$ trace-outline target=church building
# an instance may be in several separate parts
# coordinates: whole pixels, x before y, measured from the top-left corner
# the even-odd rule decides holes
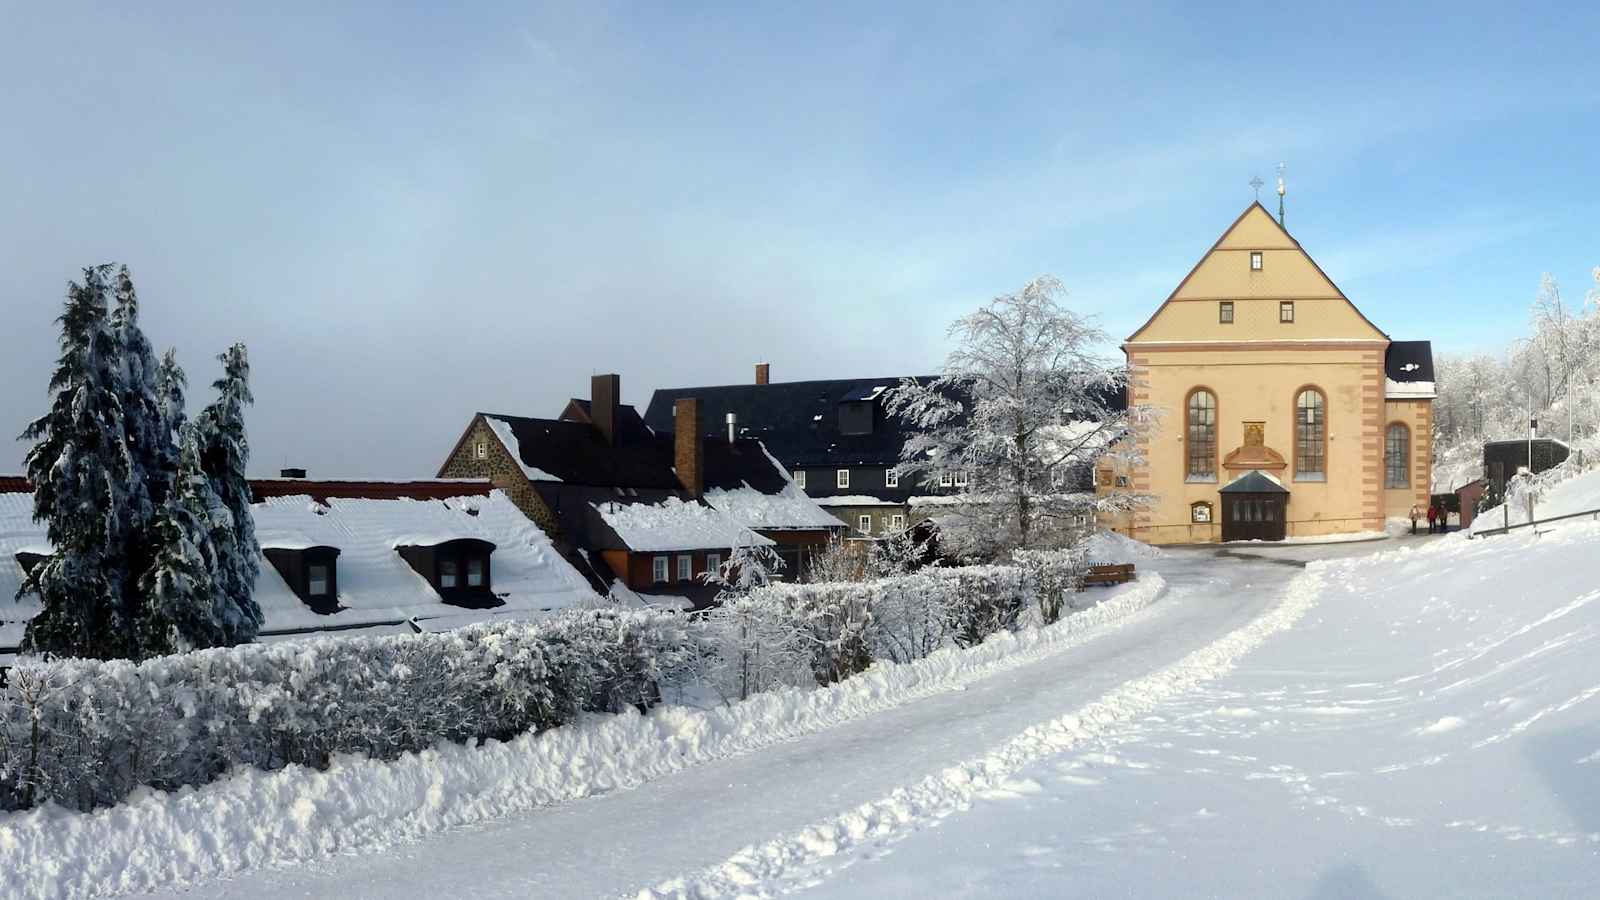
[[[1383,530],[1387,517],[1405,517],[1413,506],[1426,506],[1431,479],[1433,374],[1430,344],[1425,341],[1396,342],[1365,317],[1269,211],[1256,201],[1239,216],[1148,320],[1122,344],[1131,370],[1130,401],[1157,410],[1155,421],[1135,438],[1143,460],[1120,474],[1101,472],[1102,482],[1152,496],[1154,502],[1112,524],[1135,538],[1157,544],[1288,538]]]

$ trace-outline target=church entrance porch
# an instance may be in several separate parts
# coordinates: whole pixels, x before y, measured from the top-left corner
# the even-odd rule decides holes
[[[1278,480],[1260,471],[1251,471],[1220,489],[1221,498],[1220,509],[1222,520],[1221,538],[1224,542],[1253,540],[1280,541],[1286,537],[1286,518],[1289,493]]]

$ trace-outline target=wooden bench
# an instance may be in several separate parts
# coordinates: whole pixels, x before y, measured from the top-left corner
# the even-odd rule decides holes
[[[1135,568],[1134,564],[1100,564],[1090,566],[1083,579],[1084,586],[1109,586],[1127,583],[1137,579]]]

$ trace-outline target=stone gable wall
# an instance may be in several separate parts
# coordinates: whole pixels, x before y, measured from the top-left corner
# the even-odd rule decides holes
[[[536,492],[522,470],[521,466],[482,420],[477,420],[469,433],[442,470],[441,478],[487,478],[498,488],[504,491],[514,504],[552,538],[560,537],[555,517]],[[486,444],[486,459],[477,459],[477,448],[480,443]]]

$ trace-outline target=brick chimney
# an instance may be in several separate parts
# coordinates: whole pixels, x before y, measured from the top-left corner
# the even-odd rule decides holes
[[[620,376],[616,374],[594,375],[591,380],[591,420],[596,428],[601,432],[608,445],[616,446],[616,423],[620,398]]]
[[[770,363],[760,363],[755,365],[755,384],[760,385],[766,385],[770,383]]]
[[[675,403],[675,455],[674,459],[677,477],[686,492],[693,498],[702,497],[704,485],[703,460],[703,440],[700,430],[700,413],[698,400],[694,398],[680,398]]]

